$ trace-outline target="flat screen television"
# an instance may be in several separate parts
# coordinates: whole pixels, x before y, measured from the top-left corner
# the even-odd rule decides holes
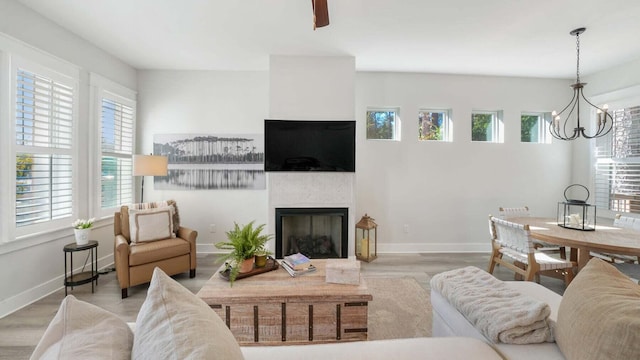
[[[265,119],[265,171],[271,172],[280,171],[307,171],[330,172],[355,172],[355,121],[310,121],[288,120],[277,120]]]

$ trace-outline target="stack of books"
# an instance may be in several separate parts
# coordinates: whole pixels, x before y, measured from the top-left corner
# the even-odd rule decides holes
[[[296,253],[291,255],[285,256],[281,263],[282,267],[293,277],[305,274],[316,270],[312,263],[310,259],[304,255],[300,253]]]

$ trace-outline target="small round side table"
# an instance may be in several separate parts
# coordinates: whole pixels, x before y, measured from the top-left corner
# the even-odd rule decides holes
[[[92,294],[94,291],[94,282],[97,287],[97,281],[99,276],[97,266],[97,253],[98,241],[90,240],[88,244],[84,245],[78,245],[75,243],[71,243],[64,246],[63,250],[65,257],[65,277],[64,281],[65,291],[65,297],[67,294],[67,287],[73,287],[91,282],[92,286]],[[85,271],[74,274],[73,271],[73,255],[75,252],[88,250],[90,251],[91,269],[90,271]],[[67,254],[69,255],[70,263],[70,267],[68,268]],[[70,276],[66,276],[68,272]]]

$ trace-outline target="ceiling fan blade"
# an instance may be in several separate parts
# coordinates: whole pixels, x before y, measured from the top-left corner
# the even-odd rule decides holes
[[[329,18],[328,11],[327,0],[311,0],[314,17],[314,29],[318,27],[323,27],[329,25]]]

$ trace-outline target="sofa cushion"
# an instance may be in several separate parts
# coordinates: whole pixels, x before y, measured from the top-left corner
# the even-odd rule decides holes
[[[171,359],[244,359],[240,349],[230,330],[212,309],[199,298],[167,275],[160,268],[155,268],[146,298],[138,314],[136,324],[136,330],[131,359],[157,359],[166,358],[169,353]]]
[[[324,344],[274,346],[243,346],[241,349],[246,360],[287,359],[320,360],[330,359],[335,360],[376,359],[448,359],[499,360],[503,358],[487,344],[476,339],[456,337],[442,338],[422,338],[411,338],[348,342]]]
[[[556,327],[556,342],[567,359],[640,359],[640,287],[609,264],[597,258],[592,258],[566,289],[560,305]]]
[[[49,325],[33,353],[30,359],[130,359],[133,342],[133,333],[125,322],[117,316],[94,305],[76,299],[73,295],[69,295],[63,300],[57,313]]]
[[[173,229],[173,216],[174,210],[173,206],[164,206],[166,207],[139,210],[129,209],[130,241],[134,244],[138,243],[165,239],[175,237]]]

